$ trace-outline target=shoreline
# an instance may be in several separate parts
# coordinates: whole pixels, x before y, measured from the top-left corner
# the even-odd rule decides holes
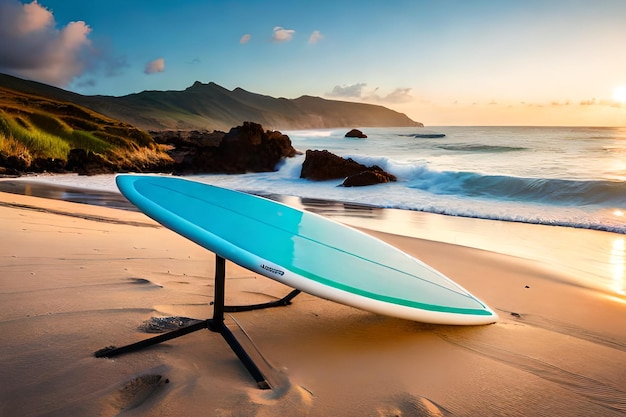
[[[337,201],[271,194],[263,196],[300,209],[310,211],[358,228],[468,247],[518,257],[538,263],[562,276],[566,283],[593,289],[626,301],[626,235],[603,231],[495,220],[461,217],[433,213],[387,208]],[[52,184],[35,180],[20,180],[2,179],[0,183],[0,192],[6,192],[97,206],[133,211],[138,210],[119,193],[101,189]]]
[[[302,294],[289,306],[269,310],[233,313],[227,325],[242,329],[266,360],[278,388],[260,392],[244,368],[218,334],[200,331],[143,351],[109,359],[93,358],[93,352],[111,343],[120,345],[149,337],[136,328],[155,317],[205,318],[211,314],[213,254],[159,225],[139,212],[0,192],[0,214],[5,238],[0,243],[0,333],[7,335],[0,344],[1,378],[12,383],[0,385],[0,414],[62,416],[84,415],[175,416],[180,415],[263,416],[274,415],[319,417],[330,415],[388,417],[397,415],[418,416],[530,415],[549,416],[623,415],[626,411],[626,375],[618,364],[626,362],[626,304],[596,291],[563,282],[565,273],[548,269],[542,263],[458,245],[374,231],[367,231],[440,270],[494,308],[501,316],[496,324],[485,326],[450,326],[430,325],[380,316]],[[271,300],[289,292],[288,287],[227,263],[227,303],[250,304]],[[466,224],[458,223],[457,234]]]

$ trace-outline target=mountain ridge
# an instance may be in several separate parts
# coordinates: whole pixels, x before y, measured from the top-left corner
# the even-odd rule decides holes
[[[122,96],[110,96],[100,95],[86,96],[34,81],[25,80],[5,74],[0,74],[0,86],[28,93],[41,95],[78,104],[110,117],[126,122],[145,130],[218,130],[225,131],[246,121],[251,121],[262,124],[266,129],[285,130],[347,127],[387,127],[424,126],[404,114],[379,105],[332,100],[306,95],[294,99],[278,98],[251,92],[239,87],[229,90],[213,82],[205,83],[197,81],[184,90],[147,90]]]

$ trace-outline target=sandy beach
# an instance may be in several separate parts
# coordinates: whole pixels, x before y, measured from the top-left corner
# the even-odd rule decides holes
[[[210,318],[212,311],[214,255],[136,212],[0,192],[0,306],[0,416],[464,416],[618,416],[626,413],[626,296],[577,284],[574,265],[566,271],[539,261],[441,241],[368,231],[439,269],[495,309],[501,317],[494,325],[467,327],[429,325],[380,316],[301,293],[288,307],[228,314],[227,323],[242,341],[250,339],[267,362],[262,364],[275,388],[261,391],[219,334],[203,330],[141,351],[109,359],[94,357],[93,352],[110,345],[122,345],[149,337],[145,323],[159,323],[163,317]],[[269,301],[287,294],[291,289],[227,262],[226,304],[247,304]],[[588,246],[624,236],[586,230],[546,231],[545,226],[509,225],[539,241],[552,240],[563,247],[583,239]],[[611,261],[618,268],[605,274],[623,289],[624,258]],[[502,222],[485,221],[493,235],[503,236]],[[476,225],[458,219],[457,235]]]

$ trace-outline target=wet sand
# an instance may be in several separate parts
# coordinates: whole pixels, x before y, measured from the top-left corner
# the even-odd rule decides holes
[[[430,416],[453,415],[551,416],[624,415],[626,408],[626,301],[621,292],[619,268],[624,256],[601,247],[593,257],[608,260],[599,263],[608,284],[595,288],[578,282],[575,268],[564,270],[549,262],[469,247],[467,236],[477,239],[475,228],[484,229],[484,235],[505,237],[512,227],[528,241],[549,242],[554,247],[578,244],[576,237],[590,245],[619,240],[623,236],[586,231],[562,231],[492,221],[470,222],[457,218],[428,220],[447,224],[447,228],[420,227],[433,235],[418,238],[372,230],[368,232],[403,249],[445,273],[496,310],[501,320],[490,326],[462,327],[429,325],[380,316],[302,294],[288,307],[228,314],[227,323],[251,351],[256,346],[275,388],[261,391],[219,334],[204,330],[140,351],[110,359],[93,357],[95,351],[109,345],[121,345],[150,337],[145,323],[174,318],[208,318],[212,315],[214,255],[159,225],[138,212],[0,192],[0,221],[4,228],[0,242],[0,363],[0,415],[45,416],[173,416],[190,415],[239,416]],[[226,303],[247,304],[269,301],[287,294],[291,289],[227,262]],[[403,227],[387,217],[384,228]]]

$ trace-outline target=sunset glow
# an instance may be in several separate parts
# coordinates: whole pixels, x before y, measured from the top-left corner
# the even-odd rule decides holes
[[[614,101],[615,101],[622,104],[626,104],[626,85],[623,85],[616,88],[613,93],[613,97]]]

